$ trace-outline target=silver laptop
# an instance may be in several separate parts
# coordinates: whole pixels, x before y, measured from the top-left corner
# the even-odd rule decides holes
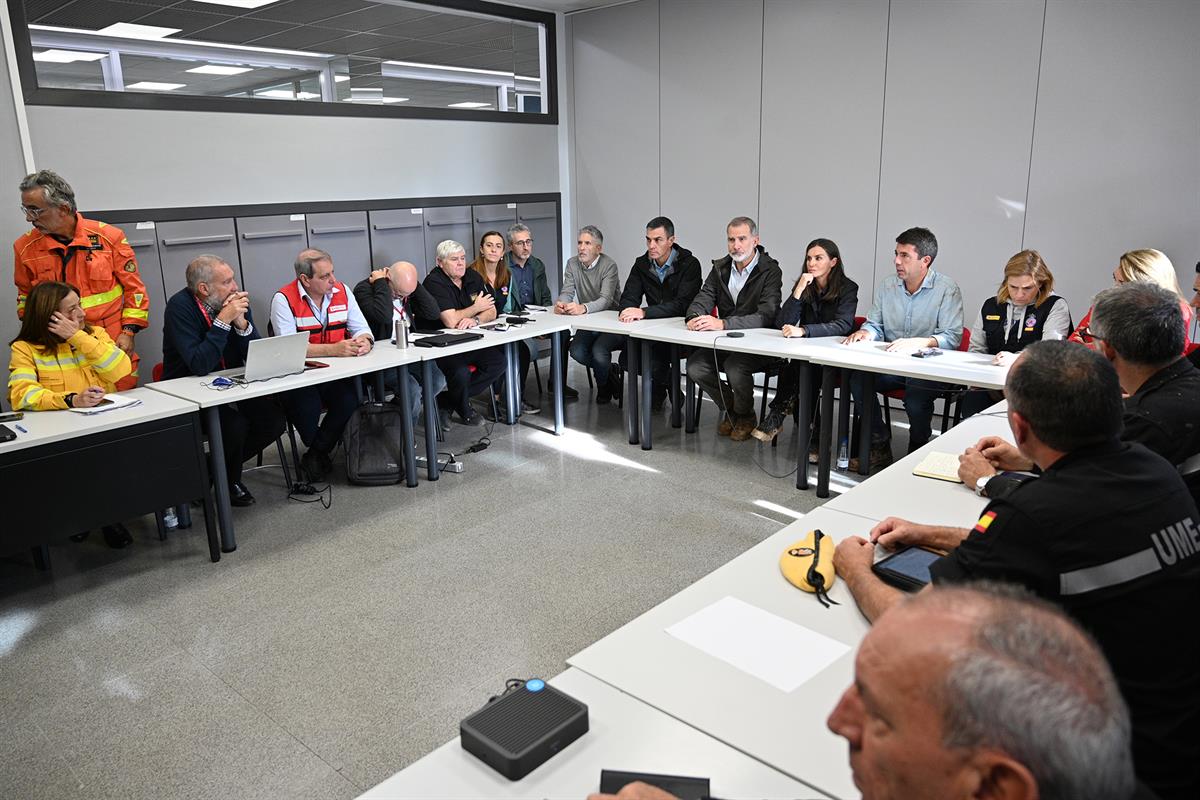
[[[303,372],[309,340],[309,334],[302,332],[294,334],[250,340],[245,369],[227,376],[236,383],[249,383]]]

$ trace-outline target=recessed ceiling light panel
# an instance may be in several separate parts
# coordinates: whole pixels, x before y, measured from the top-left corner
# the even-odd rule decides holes
[[[217,65],[210,64],[193,68],[186,70],[188,73],[228,76],[238,75],[251,71],[251,68],[222,65]]]
[[[126,85],[127,89],[155,91],[170,91],[185,87],[187,84],[170,83],[147,81],[144,81]]]
[[[118,37],[151,40],[161,39],[180,32],[180,29],[120,22],[108,26],[97,31],[99,33]]]

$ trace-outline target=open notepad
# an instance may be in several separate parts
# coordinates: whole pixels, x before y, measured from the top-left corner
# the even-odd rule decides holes
[[[74,407],[67,410],[80,414],[91,415],[110,411],[121,408],[127,408],[137,406],[143,402],[139,399],[110,393],[105,395],[99,404],[95,406],[86,408]]]
[[[911,470],[914,475],[958,483],[962,482],[958,475],[959,463],[959,456],[951,453],[935,452],[930,452]]]

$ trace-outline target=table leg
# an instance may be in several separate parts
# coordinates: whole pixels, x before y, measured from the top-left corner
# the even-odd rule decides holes
[[[812,370],[809,361],[799,361],[799,394],[798,398],[799,408],[798,420],[799,430],[797,460],[796,489],[805,490],[809,488],[808,475],[808,457],[809,445],[812,436],[811,429],[813,414],[811,394]]]
[[[875,374],[871,372],[861,372],[863,383],[863,390],[860,396],[859,413],[859,465],[858,474],[865,476],[870,473],[870,456],[873,422],[873,413],[872,404],[877,402],[875,395]]]
[[[643,450],[652,450],[652,428],[653,416],[651,411],[653,382],[652,377],[652,341],[644,338],[641,342],[641,354],[640,358],[643,374],[640,386],[641,446]]]
[[[217,516],[212,493],[208,489],[210,478],[207,460],[204,455],[202,432],[197,416],[194,423],[195,439],[202,479],[202,499],[206,533],[209,546],[210,558],[213,563],[219,562],[221,555],[221,550],[217,525]],[[180,511],[185,508],[190,508],[186,502],[179,506]],[[157,515],[160,526],[161,524],[161,515]]]
[[[397,371],[397,392],[400,400],[403,458],[406,487],[414,487],[418,485],[414,446],[414,435],[411,409],[412,401],[409,383],[409,366],[400,366]]]
[[[511,425],[516,424],[519,414],[519,362],[516,348],[525,346],[523,342],[517,341],[511,341],[504,344],[506,361],[505,401],[507,408],[507,423]]]
[[[840,376],[838,414],[838,426],[835,441],[836,450],[834,452],[840,456],[842,440],[847,442],[847,456],[849,447],[850,393],[850,370],[840,369]]]
[[[221,532],[221,550],[227,553],[235,551],[237,546],[231,511],[229,488],[223,469],[220,465],[224,465],[224,447],[218,406],[214,406],[203,410],[207,417],[211,462],[214,466],[212,483],[216,494],[217,514]]]
[[[39,571],[45,572],[50,570],[50,553],[47,545],[43,544],[31,547],[31,553],[35,567]]]
[[[816,494],[818,498],[826,498],[829,494],[829,486],[831,459],[831,441],[833,429],[833,387],[834,369],[825,366],[823,373],[820,406],[820,427],[818,441],[818,470]]]
[[[423,360],[422,365],[423,403],[425,418],[425,427],[427,470],[427,479],[435,482],[439,477],[437,450],[437,431],[440,425],[435,396],[432,391],[433,383],[432,369],[433,365],[433,360]]]
[[[684,412],[684,427],[685,433],[695,433],[697,428],[696,402],[696,386],[693,380],[688,376],[685,381]]]
[[[386,390],[384,377],[384,371],[381,370],[373,374],[373,386],[376,394],[375,401],[380,403],[384,402]]]
[[[563,339],[567,333],[560,331],[551,334],[551,371],[555,382],[554,403],[554,429],[555,435],[561,435],[564,425],[564,394],[566,382],[565,378],[566,366],[563,360]]]
[[[670,385],[670,400],[672,407],[670,422],[671,426],[677,429],[682,426],[682,420],[679,383],[680,377],[680,369],[679,364],[680,356],[678,344],[672,342],[670,353],[671,364]]]
[[[639,424],[638,387],[640,367],[640,346],[638,340],[627,336],[626,343],[627,364],[625,392],[626,392],[625,405],[628,440],[629,444],[639,444]]]

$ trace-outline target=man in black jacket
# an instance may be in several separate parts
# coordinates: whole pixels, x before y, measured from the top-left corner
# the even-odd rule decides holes
[[[169,299],[165,312],[162,379],[207,375],[217,370],[245,366],[249,341],[260,337],[253,323],[248,293],[239,291],[233,269],[217,255],[199,255],[189,263],[186,270],[187,286]],[[230,501],[232,506],[249,506],[256,500],[241,480],[243,463],[261,451],[282,433],[284,426],[283,412],[273,396],[243,399],[218,408],[225,455],[225,471],[230,490]]]
[[[782,274],[780,266],[759,243],[758,227],[752,218],[742,216],[733,218],[727,226],[728,255],[715,261],[703,286],[692,302],[686,315],[688,329],[698,331],[719,331],[773,326],[780,306],[782,287]],[[714,349],[698,348],[687,359],[687,374],[711,396],[723,413],[717,432],[739,442],[749,439],[757,423],[753,399],[753,373],[762,371],[776,362],[775,358],[738,353],[718,352]],[[720,381],[720,371],[727,373],[728,385]]]
[[[647,251],[636,259],[627,278],[618,304],[619,320],[628,323],[643,319],[657,319],[683,316],[701,286],[701,265],[691,252],[676,243],[674,223],[668,218],[659,215],[646,224]],[[661,409],[668,391],[671,348],[669,344],[655,342],[652,347],[651,367],[653,405],[656,411]],[[626,336],[607,335],[610,351],[625,348]],[[621,367],[625,366],[625,358],[622,354]],[[614,380],[619,382],[619,370]]]
[[[397,261],[389,267],[374,270],[354,287],[353,292],[377,342],[387,342],[394,338],[396,321],[407,321],[411,330],[439,330],[440,326],[438,303],[420,283],[416,266],[407,261]],[[409,382],[410,395],[414,400],[412,408],[414,425],[422,419],[421,389],[422,367],[419,362],[402,368]],[[435,397],[445,389],[447,381],[435,362],[431,367]],[[384,383],[390,391],[396,391],[395,372],[389,371]],[[448,424],[442,424],[443,429],[448,429]]]

